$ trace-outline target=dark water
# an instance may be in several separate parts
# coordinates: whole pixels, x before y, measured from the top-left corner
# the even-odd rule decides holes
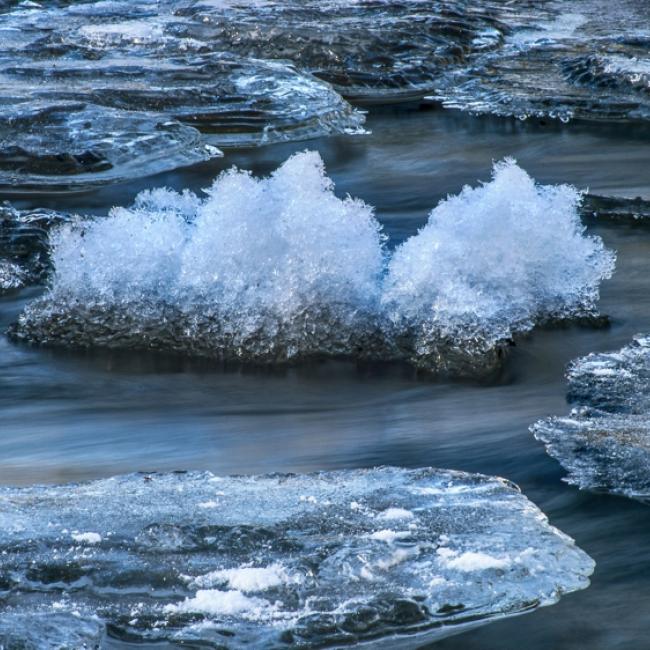
[[[538,331],[518,345],[499,377],[483,383],[435,381],[398,366],[362,366],[333,362],[274,369],[220,368],[208,362],[169,357],[128,354],[56,352],[26,348],[0,338],[0,483],[18,485],[92,478],[139,470],[207,469],[220,474],[348,468],[388,464],[410,467],[429,465],[500,475],[513,480],[561,528],[598,562],[592,586],[534,614],[500,622],[436,644],[441,649],[645,648],[650,646],[650,546],[650,509],[619,498],[581,493],[562,483],[563,472],[527,430],[540,417],[566,411],[563,369],[572,358],[593,351],[619,348],[638,332],[650,330],[650,227],[601,222],[589,226],[619,253],[616,274],[603,287],[601,306],[612,322],[604,330],[578,327]],[[440,198],[489,175],[492,161],[510,154],[541,183],[569,182],[598,194],[650,197],[650,139],[633,128],[551,124],[468,117],[451,113],[401,110],[371,114],[368,124],[374,136],[325,140],[233,152],[226,158],[170,174],[67,199],[36,199],[20,204],[102,214],[114,204],[127,204],[140,189],[154,185],[200,189],[219,171],[233,163],[261,174],[272,170],[292,152],[306,148],[319,149],[340,195],[350,192],[376,206],[377,215],[394,243],[415,232]],[[37,289],[0,300],[0,323],[4,330]]]

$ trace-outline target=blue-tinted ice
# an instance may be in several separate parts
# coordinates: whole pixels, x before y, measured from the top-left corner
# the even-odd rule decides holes
[[[90,647],[106,634],[125,641],[166,640],[220,648],[345,646],[356,643],[403,642],[408,647],[461,631],[467,627],[555,603],[564,594],[587,587],[595,563],[565,535],[548,524],[547,518],[510,483],[502,479],[443,470],[383,468],[315,474],[220,478],[207,473],[130,475],[76,485],[0,489],[0,645],[15,647]]]
[[[182,167],[217,155],[219,146],[249,146],[342,133],[361,133],[364,117],[337,94],[330,85],[283,62],[240,57],[214,43],[173,35],[179,21],[172,2],[137,2],[98,2],[80,3],[13,3],[0,14],[0,101],[4,108],[0,123],[0,191],[17,193],[78,191]]]
[[[548,418],[535,424],[531,429],[536,437],[544,443],[549,454],[558,460],[569,473],[566,481],[585,489],[610,492],[646,501],[650,499],[650,338],[638,335],[631,344],[616,352],[591,354],[573,362],[568,371],[569,390],[568,399],[575,406],[569,416]]]
[[[511,160],[496,165],[491,182],[442,201],[432,212],[427,225],[390,254],[371,207],[356,198],[339,199],[317,153],[296,154],[268,178],[257,179],[234,168],[218,178],[204,197],[161,189],[142,193],[131,208],[115,208],[109,217],[73,222],[55,231],[51,238],[53,271],[48,293],[27,307],[13,332],[16,338],[44,344],[162,349],[232,361],[273,362],[337,356],[359,359],[404,360],[430,370],[473,374],[496,366],[509,342],[539,323],[595,316],[601,280],[611,276],[615,258],[598,237],[585,235],[578,213],[580,194],[570,186],[539,186]]]
[[[650,11],[648,3],[625,0],[611,4],[605,0],[566,0],[557,2],[513,3],[513,15],[502,48],[473,56],[466,66],[449,70],[440,83],[434,96],[446,107],[522,118],[533,117],[550,117],[567,121],[572,118],[608,121],[647,121],[650,117]]]

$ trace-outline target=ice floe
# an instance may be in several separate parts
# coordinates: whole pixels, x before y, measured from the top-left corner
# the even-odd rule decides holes
[[[592,354],[572,362],[567,374],[569,384],[568,399],[575,406],[569,415],[553,417],[538,422],[531,428],[536,438],[545,443],[548,453],[559,461],[568,472],[567,481],[584,489],[608,492],[646,501],[650,498],[650,339],[646,336],[637,336],[631,344],[616,352]]]
[[[502,479],[445,470],[382,468],[297,475],[215,477],[208,473],[137,474],[72,485],[0,489],[0,595],[4,612],[0,620],[0,644],[79,647],[104,635],[132,642],[195,642],[210,647],[336,647],[358,643],[424,643],[497,618],[519,614],[556,602],[564,594],[587,587],[594,563],[572,540],[549,524],[543,514],[510,483]],[[385,513],[392,509],[412,514],[391,522],[407,527],[394,535],[387,534]],[[219,492],[220,509],[199,507]],[[315,502],[301,499],[306,493],[315,497]]]

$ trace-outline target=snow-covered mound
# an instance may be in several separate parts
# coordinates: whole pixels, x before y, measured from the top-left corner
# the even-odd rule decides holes
[[[539,186],[511,160],[496,165],[492,182],[443,201],[431,214],[428,225],[400,246],[390,259],[371,206],[353,198],[338,199],[317,153],[297,153],[268,178],[258,179],[234,169],[219,177],[204,197],[161,189],[142,193],[131,208],[115,208],[108,218],[67,224],[53,233],[51,257],[54,269],[49,292],[26,309],[14,333],[20,338],[47,344],[118,346],[165,349],[231,360],[280,361],[305,357],[342,355],[355,358],[406,359],[427,369],[473,370],[493,364],[507,340],[540,322],[595,314],[600,282],[612,273],[615,259],[598,238],[585,235],[578,215],[579,193],[569,186]]]

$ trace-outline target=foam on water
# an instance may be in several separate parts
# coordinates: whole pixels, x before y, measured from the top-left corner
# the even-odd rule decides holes
[[[380,468],[301,475],[215,477],[209,473],[132,475],[75,485],[0,489],[0,579],[3,614],[0,618],[0,647],[95,647],[105,636],[133,643],[168,642],[207,648],[346,647],[357,644],[410,648],[494,619],[520,614],[556,602],[562,595],[587,587],[594,563],[571,539],[550,525],[545,516],[510,483],[500,478],[435,469]],[[388,535],[381,514],[392,509],[412,513],[400,534]],[[206,510],[199,505],[218,496],[222,507]]]
[[[282,360],[318,355],[407,359],[426,368],[445,369],[494,357],[504,342],[542,321],[594,315],[600,282],[612,273],[615,259],[598,238],[586,236],[578,216],[579,192],[568,186],[540,187],[511,160],[496,165],[492,182],[443,201],[431,214],[428,225],[397,249],[390,260],[372,208],[358,199],[336,197],[318,153],[296,154],[267,179],[258,179],[234,169],[219,177],[204,197],[162,189],[142,193],[131,208],[115,208],[108,218],[67,224],[52,235],[53,273],[50,292],[27,308],[14,332],[18,337],[44,343],[162,348],[229,359]]]

